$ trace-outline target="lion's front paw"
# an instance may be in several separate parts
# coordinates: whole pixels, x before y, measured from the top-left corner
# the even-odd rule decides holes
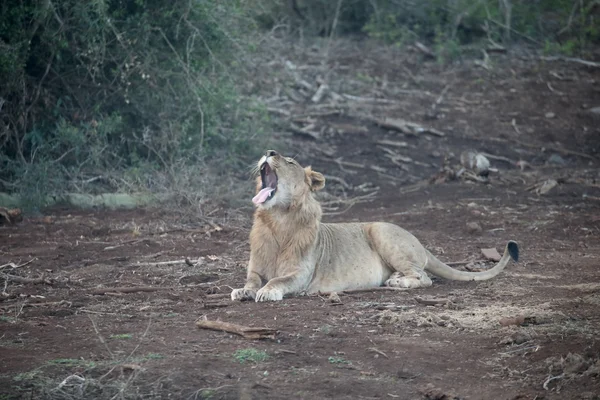
[[[273,288],[264,287],[256,293],[256,299],[255,297],[256,302],[275,301],[279,301],[283,299],[283,291],[279,289]]]
[[[234,289],[231,293],[231,298],[233,301],[238,300],[251,300],[256,298],[256,291],[251,289],[243,288],[239,289]]]

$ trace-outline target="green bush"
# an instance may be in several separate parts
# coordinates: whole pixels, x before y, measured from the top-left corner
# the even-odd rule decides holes
[[[167,170],[183,160],[193,163],[209,155],[218,156],[245,149],[255,122],[264,115],[261,110],[242,102],[237,92],[238,83],[237,72],[242,67],[254,26],[242,1],[132,0],[57,1],[7,0],[0,4],[0,100],[0,189],[19,190],[39,195],[58,190],[78,188],[91,179],[109,189],[118,186],[119,179],[110,173],[138,168]]]

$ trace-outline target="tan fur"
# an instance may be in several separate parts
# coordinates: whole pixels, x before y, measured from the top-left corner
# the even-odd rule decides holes
[[[321,222],[321,207],[312,193],[324,187],[325,180],[322,174],[314,171],[309,167],[303,168],[293,160],[282,156],[273,151],[268,151],[258,163],[259,170],[266,161],[278,177],[277,190],[271,199],[257,206],[250,236],[251,252],[247,274],[247,281],[243,289],[234,289],[231,295],[233,300],[253,299],[257,301],[277,301],[287,294],[303,292],[312,293],[374,287],[382,285],[407,288],[430,287],[432,283],[425,270],[446,279],[461,280],[479,280],[490,279],[502,271],[510,259],[509,244],[514,252],[519,252],[516,243],[510,241],[499,264],[487,271],[478,273],[458,271],[444,264],[427,251],[412,234],[395,225],[383,222],[326,224]],[[260,176],[257,181],[257,193],[261,188],[262,182]]]

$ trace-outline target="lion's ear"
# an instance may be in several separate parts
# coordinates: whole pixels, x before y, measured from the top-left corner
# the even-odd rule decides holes
[[[312,170],[310,166],[305,168],[306,178],[307,182],[309,185],[312,191],[316,191],[322,189],[325,185],[325,180],[324,176],[320,173]]]

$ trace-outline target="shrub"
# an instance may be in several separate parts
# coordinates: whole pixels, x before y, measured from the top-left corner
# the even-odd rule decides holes
[[[243,65],[249,42],[242,40],[255,28],[241,1],[204,1],[112,0],[43,2],[16,0],[5,0],[0,5],[0,80],[7,83],[0,86],[0,189],[26,192],[33,202],[58,189],[81,190],[91,180],[104,190],[119,187],[123,171],[140,169],[167,171],[182,160],[193,163],[211,154],[243,150],[248,131],[262,113],[241,101],[237,93],[237,73]]]

